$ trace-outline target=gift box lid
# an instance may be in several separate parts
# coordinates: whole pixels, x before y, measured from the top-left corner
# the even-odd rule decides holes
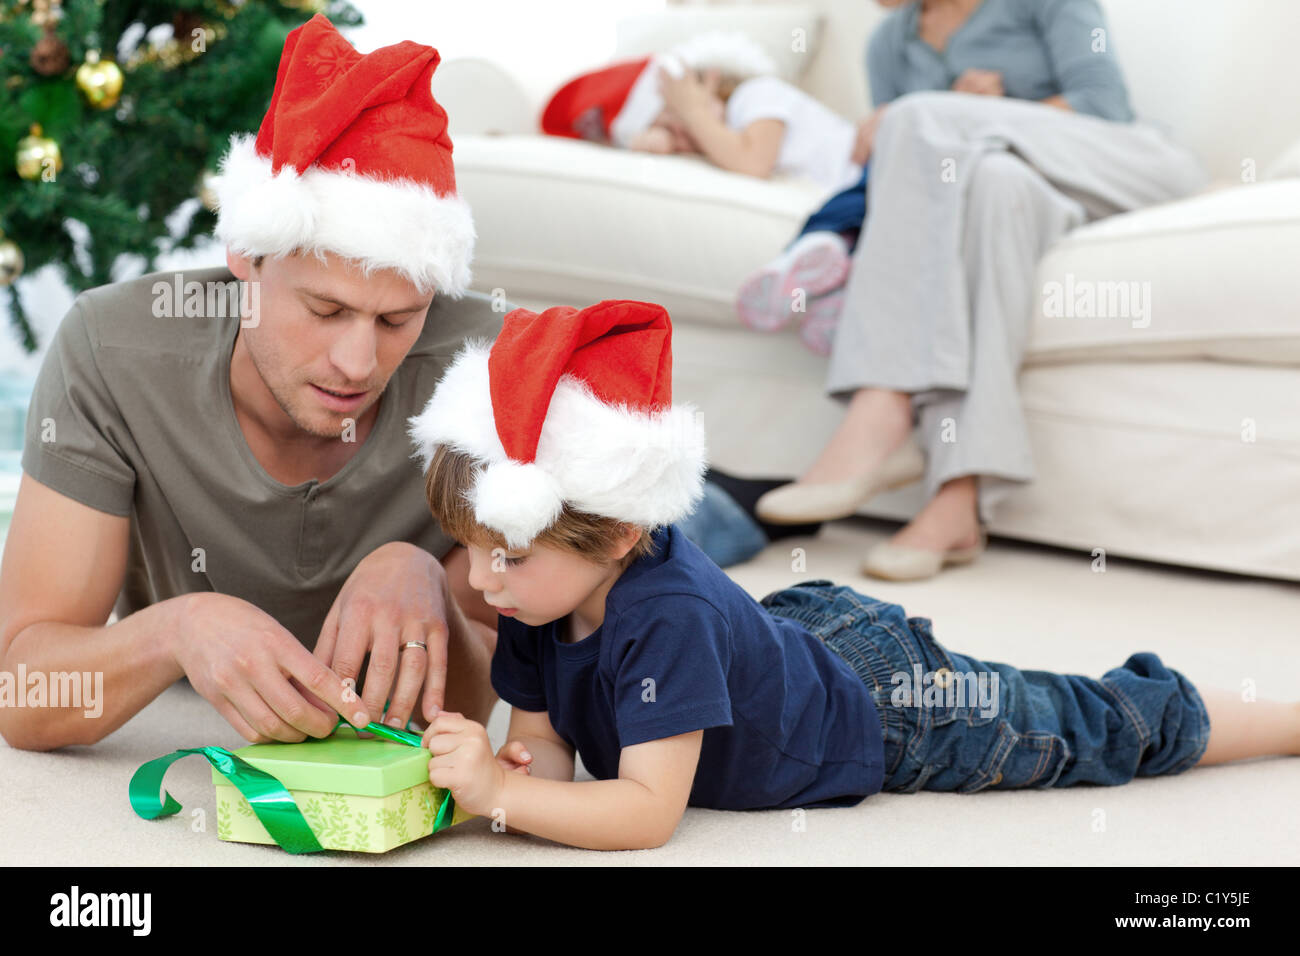
[[[377,738],[361,739],[351,728],[339,728],[330,738],[309,740],[299,743],[251,744],[232,752],[250,764],[276,777],[287,789],[342,793],[365,796],[385,796],[428,781],[428,765],[431,755],[426,749]],[[212,772],[214,783],[228,785],[229,781],[214,768]]]

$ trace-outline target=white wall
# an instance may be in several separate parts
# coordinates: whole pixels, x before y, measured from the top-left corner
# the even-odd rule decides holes
[[[351,0],[367,21],[362,28],[347,31],[348,39],[363,53],[407,38],[437,48],[444,62],[452,58],[481,57],[501,64],[527,88],[555,88],[579,71],[609,61],[615,50],[615,24],[620,17],[662,10],[667,0],[441,0],[419,3],[399,3],[388,0]]]

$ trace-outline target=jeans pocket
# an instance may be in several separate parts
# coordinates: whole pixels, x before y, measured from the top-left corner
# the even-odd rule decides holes
[[[947,650],[933,636],[930,619],[911,618],[906,621],[916,649],[910,673],[896,673],[893,677],[898,699],[929,712],[929,724],[938,729],[961,721],[972,727],[988,726],[997,719],[1004,703],[1005,690],[998,671]]]
[[[988,788],[1008,789],[1029,788],[1047,788],[1053,786],[1060,777],[1070,755],[1067,743],[1061,736],[1041,731],[1019,732],[1006,721],[999,721],[997,739],[976,772],[957,788],[958,792],[971,793]]]

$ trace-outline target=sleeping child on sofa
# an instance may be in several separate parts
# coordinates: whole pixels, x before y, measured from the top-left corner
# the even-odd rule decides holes
[[[668,842],[688,806],[728,809],[847,807],[877,792],[954,791],[1106,785],[1244,758],[1300,754],[1300,702],[1244,702],[1238,694],[1200,690],[1150,652],[1138,652],[1099,679],[1025,670],[960,654],[937,643],[927,619],[825,579],[803,581],[755,600],[705,556],[675,525],[699,500],[707,450],[697,411],[671,403],[671,323],[663,307],[636,301],[607,301],[582,309],[512,310],[495,342],[468,341],[408,429],[425,468],[431,515],[470,555],[469,583],[501,612],[490,680],[512,709],[507,743],[494,755],[484,726],[452,712],[436,714],[424,736],[432,785],[449,788],[460,807],[519,831],[582,848],[646,849]],[[596,779],[575,783],[575,754]]]
[[[576,78],[555,94],[543,114],[542,127],[547,133],[592,139],[623,148],[661,154],[697,154],[723,169],[763,178],[775,173],[804,178],[822,185],[832,199],[817,211],[782,257],[751,278],[738,295],[739,316],[749,327],[769,332],[789,324],[794,289],[804,290],[799,335],[813,351],[827,355],[839,309],[839,298],[821,296],[844,285],[850,254],[865,215],[866,178],[863,131],[803,91],[774,75],[776,66],[764,50],[742,33],[713,32],[699,35],[662,55],[616,65]]]
[[[737,294],[737,311],[744,324],[761,332],[782,329],[798,311],[800,340],[817,354],[828,355],[840,307],[840,297],[826,295],[842,288],[848,272],[850,256],[866,214],[866,164],[856,127],[801,90],[774,76],[762,75],[742,80],[713,68],[700,72],[660,70],[658,91],[665,105],[651,126],[630,138],[629,148],[664,153],[699,153],[719,167],[764,178],[774,172],[806,178],[820,183],[833,194],[807,221],[797,237],[779,257],[751,276]]]

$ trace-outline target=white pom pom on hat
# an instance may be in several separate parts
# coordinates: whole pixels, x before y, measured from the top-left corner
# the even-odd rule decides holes
[[[475,514],[478,522],[502,532],[510,549],[525,548],[560,516],[563,501],[556,484],[547,472],[534,463],[523,464],[506,459],[485,469],[479,475],[472,493],[475,504]]]

